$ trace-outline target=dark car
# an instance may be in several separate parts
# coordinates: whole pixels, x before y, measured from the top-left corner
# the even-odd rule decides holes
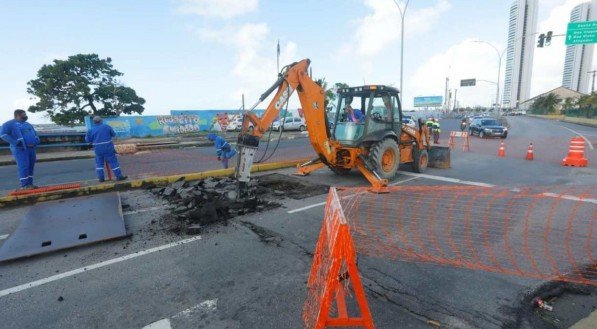
[[[481,138],[490,137],[499,137],[503,139],[507,137],[508,133],[508,129],[501,124],[495,119],[491,118],[474,118],[471,123],[469,127],[469,133],[472,135],[477,135]]]

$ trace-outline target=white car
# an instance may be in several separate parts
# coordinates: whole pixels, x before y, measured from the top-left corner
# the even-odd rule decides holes
[[[403,124],[407,125],[414,128],[416,127],[416,124],[412,116],[403,116],[402,118]]]
[[[272,127],[273,130],[297,130],[301,131],[301,132],[306,130],[306,124],[303,119],[299,118],[290,118],[281,119],[284,123],[282,128],[279,120],[273,122]]]

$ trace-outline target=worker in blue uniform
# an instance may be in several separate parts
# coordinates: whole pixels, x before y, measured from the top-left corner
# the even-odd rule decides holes
[[[226,170],[228,167],[228,160],[236,155],[236,151],[229,143],[225,141],[225,139],[212,133],[207,135],[207,139],[215,143],[216,152],[218,159]]]
[[[98,116],[93,116],[93,125],[87,133],[85,138],[88,143],[92,143],[95,152],[96,170],[97,177],[101,183],[105,181],[104,167],[104,163],[108,162],[118,181],[127,179],[128,177],[122,174],[116,154],[112,138],[116,136],[116,135],[112,127],[103,123],[102,118]]]
[[[10,149],[17,165],[21,189],[29,189],[38,188],[33,183],[33,175],[36,158],[36,147],[40,144],[40,140],[33,126],[27,122],[28,117],[24,110],[18,109],[14,111],[14,119],[6,122],[2,126],[0,133],[0,137],[10,145]]]

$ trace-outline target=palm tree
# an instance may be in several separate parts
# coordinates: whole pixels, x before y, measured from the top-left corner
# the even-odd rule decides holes
[[[554,113],[561,102],[562,101],[560,97],[553,93],[549,93],[545,98],[544,102],[543,104],[548,114]]]
[[[533,102],[531,106],[531,112],[535,114],[545,114],[545,96],[538,96]]]

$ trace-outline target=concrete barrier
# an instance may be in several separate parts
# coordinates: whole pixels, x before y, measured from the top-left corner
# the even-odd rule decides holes
[[[220,177],[233,175],[234,168],[229,168],[193,173],[165,176],[154,177],[142,179],[120,182],[108,183],[83,187],[75,189],[42,193],[33,195],[15,196],[5,196],[0,199],[0,208],[23,205],[33,203],[67,198],[87,195],[115,191],[123,191],[135,189],[159,187],[183,179],[187,181],[197,180],[209,177]],[[294,167],[309,160],[309,158],[270,163],[252,165],[251,172],[261,172],[286,168]]]

